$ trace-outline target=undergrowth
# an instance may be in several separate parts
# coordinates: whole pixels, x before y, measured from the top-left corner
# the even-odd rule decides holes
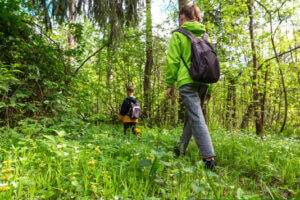
[[[219,128],[211,129],[211,134],[217,157],[218,167],[215,173],[209,171],[205,171],[195,143],[191,142],[187,153],[184,157],[176,158],[173,153],[173,148],[178,142],[182,128],[167,129],[138,127],[142,129],[141,138],[133,135],[124,135],[121,125],[101,124],[97,126],[72,119],[68,121],[58,122],[49,119],[39,122],[28,119],[20,122],[18,127],[11,129],[2,126],[0,131],[1,135],[0,154],[1,168],[0,195],[1,199],[189,199],[238,198],[242,199],[259,198],[278,199],[299,198],[299,174],[300,170],[299,157],[299,140],[291,137],[267,136],[262,139],[250,133],[228,132]]]

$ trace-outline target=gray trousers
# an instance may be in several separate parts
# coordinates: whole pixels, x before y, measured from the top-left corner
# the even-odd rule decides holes
[[[207,92],[208,86],[197,84],[186,84],[179,88],[180,95],[182,99],[183,104],[186,110],[185,113],[185,120],[184,124],[183,133],[180,140],[179,148],[182,152],[186,152],[188,145],[192,135],[193,135],[199,150],[201,152],[203,159],[216,156],[215,154],[211,139],[204,117],[202,109]]]

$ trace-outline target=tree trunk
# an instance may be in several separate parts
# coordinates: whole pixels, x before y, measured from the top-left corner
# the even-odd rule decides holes
[[[284,95],[285,106],[284,109],[285,107],[284,116],[284,120],[281,127],[280,131],[281,133],[284,129],[286,124],[287,119],[288,105],[287,96],[287,92],[285,84],[284,75],[282,70],[279,66],[279,71],[280,73],[281,79]],[[280,66],[280,61],[277,53],[274,41],[273,31],[272,30],[272,16],[270,16],[271,34],[271,40],[274,53],[276,57],[276,61]]]
[[[279,96],[278,94],[279,98],[278,111],[276,118],[276,126],[278,124],[281,118],[281,107],[282,103],[281,94],[283,93],[280,92],[281,88],[280,86],[279,91]]]
[[[68,42],[71,49],[74,49],[75,44],[74,40],[74,36],[72,34],[72,28],[71,24],[75,23],[74,22],[75,6],[75,0],[71,0],[71,2],[69,10],[69,25],[68,38]],[[70,60],[69,65],[66,65],[66,70],[68,75],[71,75],[71,71],[70,67],[74,61],[74,58],[72,57],[70,57]]]
[[[226,114],[226,125],[227,129],[229,129],[233,126],[235,126],[236,106],[236,87],[235,78],[231,75],[229,75],[228,78],[228,90],[227,97]]]
[[[146,118],[149,119],[151,110],[151,74],[153,63],[153,56],[152,37],[152,26],[151,7],[151,0],[146,0],[146,62],[144,74],[144,113]]]
[[[233,89],[232,94],[233,92],[232,97],[232,116],[231,114],[232,121],[232,125],[234,129],[236,126],[237,121],[236,116],[237,116],[236,111],[236,84],[235,80],[233,80],[232,85],[232,91]]]
[[[227,97],[226,114],[226,122],[225,124],[227,129],[230,129],[233,121],[236,119],[232,118],[235,116],[233,103],[234,105],[235,103],[235,98],[234,100],[235,94],[235,83],[234,76],[233,78],[230,74],[228,77],[228,88]]]
[[[276,31],[276,28],[274,32],[273,30],[272,15],[272,14],[268,8],[263,4],[258,1],[256,2],[262,7],[263,7],[267,14],[269,15],[270,19],[269,23],[270,25],[270,36],[273,49],[276,58],[276,62],[280,65],[280,62],[278,54],[276,48],[274,40],[274,35]],[[281,133],[284,129],[286,124],[287,118],[288,103],[287,100],[287,93],[285,84],[284,77],[282,69],[281,70],[279,65],[279,73],[280,71],[281,80],[283,88],[285,104],[285,111],[284,120],[281,127],[280,131]],[[278,12],[279,14],[279,9]]]
[[[178,120],[178,121],[183,123],[184,122],[185,112],[185,108],[182,102],[181,96],[180,98],[179,96],[179,102],[178,100],[179,105]]]
[[[256,134],[262,136],[263,132],[262,134],[263,125],[261,122],[261,118],[259,114],[259,105],[258,107],[259,102],[258,83],[258,76],[257,74],[258,64],[256,52],[256,48],[254,32],[254,22],[253,9],[254,5],[253,0],[249,0],[248,3],[247,8],[248,6],[249,18],[250,22],[249,23],[249,30],[251,43],[252,55],[252,60],[253,64],[252,71],[252,77],[253,97],[253,105],[255,118]]]
[[[264,122],[265,116],[265,104],[266,100],[267,88],[268,72],[268,66],[266,66],[266,68],[264,80],[264,92],[260,102],[261,106],[260,119],[261,117],[262,129],[263,129]]]
[[[246,127],[247,127],[249,123],[249,119],[252,118],[253,112],[253,105],[251,102],[248,106],[247,110],[243,117],[241,125],[240,124],[241,129],[246,129]]]

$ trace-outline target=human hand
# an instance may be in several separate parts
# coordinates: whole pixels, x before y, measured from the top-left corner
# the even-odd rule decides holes
[[[167,90],[167,92],[166,93],[169,98],[173,98],[174,94],[174,89],[172,87],[168,87]]]
[[[120,115],[118,115],[118,120],[122,120],[122,116]]]

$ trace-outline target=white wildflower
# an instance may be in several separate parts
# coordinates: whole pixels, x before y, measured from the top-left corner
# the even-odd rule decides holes
[[[89,147],[93,145],[89,143],[89,144],[86,145],[89,146]]]
[[[62,148],[62,146],[61,145],[57,145],[57,148]]]
[[[9,185],[6,183],[0,183],[0,187],[3,187]]]
[[[75,153],[80,153],[80,151],[78,150],[76,150]]]
[[[13,182],[12,180],[11,185],[14,185],[12,186],[16,188],[17,186],[17,184],[14,180]]]
[[[233,185],[231,185],[230,188],[233,189],[236,187]]]
[[[135,155],[137,156],[141,153],[137,153]]]
[[[26,158],[19,158],[19,159],[21,162],[26,160]]]
[[[69,154],[70,153],[64,152],[64,156],[68,156]]]
[[[79,157],[74,156],[73,159],[77,159]]]
[[[79,148],[76,146],[74,146],[74,149],[77,150]]]
[[[62,144],[62,147],[65,148],[68,146],[66,144]]]
[[[120,198],[118,196],[114,196],[114,199],[117,200]]]

